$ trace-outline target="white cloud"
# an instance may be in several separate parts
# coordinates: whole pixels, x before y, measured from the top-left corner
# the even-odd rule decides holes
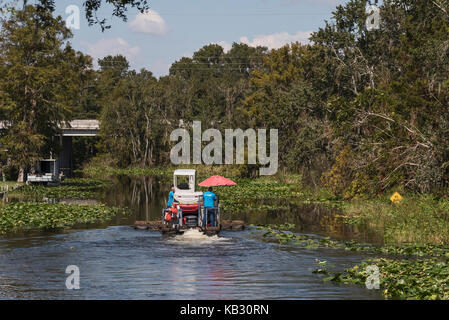
[[[296,42],[297,41],[303,44],[306,44],[310,42],[308,39],[313,31],[299,31],[294,34],[290,34],[286,32],[277,33],[273,34],[265,35],[256,35],[251,42],[248,37],[244,36],[240,38],[240,42],[247,44],[254,47],[260,46],[264,46],[270,49],[276,49],[281,47],[292,42]]]
[[[232,44],[231,44],[226,41],[221,41],[214,43],[220,45],[224,50],[224,52],[227,52],[232,49]]]
[[[131,30],[135,32],[151,34],[156,35],[163,35],[168,33],[169,27],[163,18],[155,10],[149,10],[144,13],[138,13],[134,19],[129,23]]]
[[[130,63],[135,62],[137,57],[141,54],[141,48],[138,46],[132,46],[122,38],[112,38],[110,39],[102,39],[97,42],[93,44],[87,42],[83,42],[80,44],[87,48],[88,54],[92,56],[95,60],[103,58],[109,55],[122,55],[126,57]]]

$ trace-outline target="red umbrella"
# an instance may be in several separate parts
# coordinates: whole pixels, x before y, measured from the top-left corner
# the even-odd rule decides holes
[[[221,176],[213,176],[209,178],[200,183],[199,186],[203,187],[207,187],[226,186],[233,186],[237,185],[236,183],[231,180]]]

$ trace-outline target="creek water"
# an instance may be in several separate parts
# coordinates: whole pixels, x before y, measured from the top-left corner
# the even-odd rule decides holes
[[[363,254],[334,249],[307,249],[292,245],[281,245],[265,240],[261,233],[251,228],[244,231],[223,231],[217,237],[207,237],[195,231],[190,231],[181,236],[164,237],[159,232],[136,230],[130,227],[136,220],[157,220],[166,201],[168,186],[151,177],[132,178],[124,177],[115,177],[111,186],[105,189],[97,200],[111,205],[131,208],[132,215],[127,217],[119,215],[111,221],[99,225],[78,226],[74,229],[55,233],[27,233],[0,237],[0,299],[325,299],[381,299],[380,292],[360,286],[343,285],[322,281],[323,276],[312,272],[317,268],[316,260],[325,261],[334,268],[343,269],[358,263],[369,256]],[[328,223],[333,215],[324,209],[313,207],[293,207],[287,212],[255,213],[238,215],[248,223],[283,223],[287,221],[300,224],[299,232],[343,238],[362,238],[371,236],[353,230],[349,227],[336,224],[330,228]],[[66,268],[70,265],[77,265],[80,271],[80,290],[70,290],[66,289]]]

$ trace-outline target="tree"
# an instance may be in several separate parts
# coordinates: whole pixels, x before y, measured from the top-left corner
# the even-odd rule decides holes
[[[82,3],[85,10],[86,18],[90,26],[96,24],[100,25],[102,32],[111,27],[105,18],[98,18],[97,13],[103,6],[106,3],[113,6],[113,16],[118,17],[125,21],[127,20],[127,11],[129,7],[137,8],[142,13],[149,9],[149,5],[148,0],[86,0]],[[38,0],[35,5],[37,10],[42,11],[49,11],[53,12],[55,7],[55,0]],[[0,0],[0,12],[10,11],[17,6],[18,2],[17,0]],[[22,0],[23,8],[25,8],[28,4],[28,0]]]
[[[320,55],[320,51],[310,46],[304,46],[298,43],[293,43],[276,50],[272,50],[264,60],[262,68],[253,71],[250,80],[251,90],[240,105],[240,117],[250,127],[279,129],[279,147],[280,163],[291,171],[300,171],[309,174],[316,170],[326,169],[328,140],[325,135],[325,130],[327,122],[326,103],[328,85],[320,80],[323,66]],[[322,172],[318,171],[318,175]]]
[[[132,71],[118,81],[108,98],[107,103],[102,109],[101,119],[102,125],[100,134],[102,139],[103,146],[113,158],[117,165],[124,166],[132,165],[152,166],[159,162],[158,155],[160,151],[164,149],[162,136],[164,128],[163,113],[161,102],[162,91],[159,91],[157,80],[153,77],[152,73],[142,69],[139,73]]]
[[[19,180],[24,181],[25,169],[31,165],[39,157],[47,157],[52,153],[58,152],[59,144],[57,137],[60,131],[59,126],[65,121],[69,120],[77,99],[77,79],[79,72],[89,68],[89,61],[80,53],[73,50],[67,41],[71,36],[71,32],[66,27],[61,17],[54,18],[51,11],[39,10],[33,6],[28,6],[22,11],[17,11],[7,20],[3,21],[0,36],[0,55],[2,63],[2,77],[0,81],[0,112],[8,125],[1,138],[1,142],[8,151],[8,155],[20,169]]]
[[[350,197],[367,191],[380,192],[399,185],[417,191],[428,192],[436,185],[445,183],[449,179],[446,135],[448,131],[449,100],[448,81],[449,70],[448,17],[449,3],[445,1],[429,1],[421,0],[383,1],[381,8],[381,29],[369,32],[364,26],[366,18],[365,7],[368,1],[352,0],[344,6],[339,6],[334,14],[333,23],[328,23],[311,37],[322,48],[326,58],[330,63],[326,77],[335,79],[333,93],[328,102],[331,113],[332,138],[336,162],[334,168],[324,178],[324,182],[342,186],[345,196]],[[348,155],[352,155],[351,161],[347,161]]]
[[[249,79],[252,71],[261,67],[263,58],[266,54],[267,49],[263,47],[252,48],[245,44],[234,43],[230,51],[225,53],[223,48],[216,44],[207,45],[195,52],[192,58],[183,58],[172,65],[170,69],[170,79],[174,82],[183,82],[186,89],[184,96],[187,99],[177,99],[184,100],[184,107],[180,111],[184,121],[189,124],[194,120],[200,120],[206,126],[212,126],[216,128],[228,128],[234,124],[236,108],[245,95],[249,87]]]

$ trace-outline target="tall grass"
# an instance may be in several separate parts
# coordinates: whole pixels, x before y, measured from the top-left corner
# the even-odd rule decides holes
[[[449,201],[445,199],[439,199],[435,198],[431,195],[421,195],[411,194],[405,196],[401,204],[393,204],[385,197],[369,200],[360,200],[347,203],[342,207],[346,217],[356,224],[362,224],[370,229],[377,230],[384,233],[384,239],[386,244],[403,244],[407,243],[422,244],[434,244],[449,245]]]

